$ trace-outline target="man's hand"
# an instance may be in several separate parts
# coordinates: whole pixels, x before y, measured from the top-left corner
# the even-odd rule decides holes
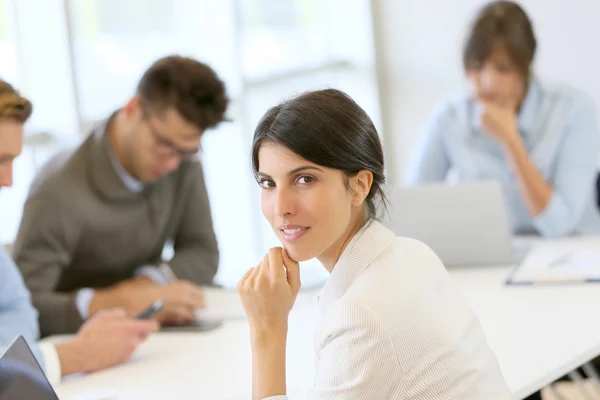
[[[178,325],[190,323],[196,320],[196,309],[204,307],[204,294],[199,287],[187,281],[180,280],[164,286],[158,285],[146,278],[134,278],[107,288],[97,290],[90,305],[90,315],[95,315],[99,310],[110,308],[123,308],[129,316],[134,317],[147,308],[158,299],[162,298],[165,302],[165,308],[154,317],[163,324],[174,324]]]
[[[177,281],[168,285],[159,288],[158,297],[165,299],[165,305],[164,310],[157,314],[157,319],[163,324],[185,325],[196,321],[196,309],[205,307],[204,293],[199,287],[192,283],[187,281]]]
[[[82,326],[77,335],[73,340],[56,346],[61,365],[62,377],[76,373],[88,373],[115,366],[122,363],[128,359],[149,334],[158,330],[159,326],[156,321],[148,320],[137,320],[126,317],[125,310],[109,310],[100,312]]]

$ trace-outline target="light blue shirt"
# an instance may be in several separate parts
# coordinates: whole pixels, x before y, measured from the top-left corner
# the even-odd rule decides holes
[[[107,137],[105,135],[105,142],[112,165],[126,187],[133,193],[140,193],[144,188],[143,183],[128,173],[124,168],[118,159]],[[95,293],[93,289],[89,288],[83,288],[78,291],[76,298],[76,307],[83,319],[87,319],[89,315],[89,307]],[[165,285],[169,283],[169,279],[165,275],[160,269],[152,265],[145,265],[137,269],[134,274],[136,276],[144,276],[152,280],[159,285]]]
[[[6,252],[4,248],[0,247],[0,355],[6,350],[19,335],[23,336],[29,345],[36,358],[43,368],[45,368],[43,357],[37,343],[39,337],[38,314],[36,310],[31,303],[30,294],[27,290],[20,272],[12,259]]]
[[[518,128],[531,160],[553,189],[553,196],[544,210],[534,218],[529,214],[518,181],[503,151],[492,137],[481,130],[478,117],[479,107],[466,93],[443,104],[434,112],[418,142],[407,176],[407,183],[411,185],[445,180],[451,170],[458,181],[498,180],[502,185],[514,233],[537,233],[546,237],[560,237],[576,232],[578,224],[592,200],[600,146],[600,134],[594,102],[582,93],[573,89],[542,84],[539,80],[533,78],[518,116]]]

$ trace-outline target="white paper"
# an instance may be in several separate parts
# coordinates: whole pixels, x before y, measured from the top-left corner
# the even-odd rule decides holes
[[[533,247],[513,275],[511,281],[515,283],[526,282],[550,282],[573,281],[600,280],[600,238],[588,238],[584,239],[576,238],[575,239],[548,241],[542,242]]]

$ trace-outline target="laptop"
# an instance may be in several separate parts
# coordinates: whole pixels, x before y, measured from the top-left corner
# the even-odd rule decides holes
[[[430,184],[394,189],[389,194],[389,213],[382,221],[398,236],[404,236],[422,241],[434,250],[446,267],[495,266],[516,264],[527,249],[513,249],[511,229],[500,182],[494,181],[481,181],[479,182],[450,184],[442,183]]]
[[[45,400],[59,400],[52,387],[23,337],[19,336],[0,358],[0,400],[22,400],[26,399]]]

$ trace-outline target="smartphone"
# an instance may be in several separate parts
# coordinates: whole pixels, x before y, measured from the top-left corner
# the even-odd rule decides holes
[[[165,303],[164,299],[160,298],[159,298],[149,307],[137,315],[136,319],[143,320],[151,318],[154,315],[160,311],[164,308]]]

